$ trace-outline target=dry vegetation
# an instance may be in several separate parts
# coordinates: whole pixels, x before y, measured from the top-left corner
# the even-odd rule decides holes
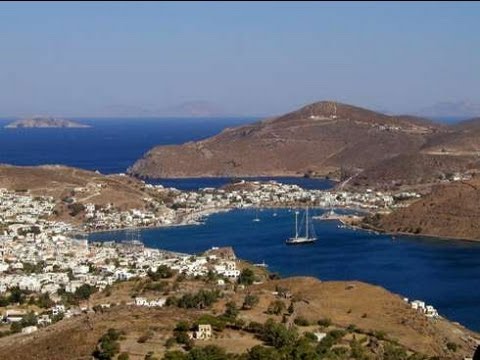
[[[446,359],[457,359],[473,353],[471,336],[477,336],[461,327],[442,319],[433,321],[414,311],[398,296],[392,294],[381,288],[359,282],[321,282],[313,278],[296,278],[272,280],[242,289],[229,286],[223,290],[223,297],[210,308],[202,310],[186,309],[171,306],[157,309],[120,305],[63,321],[30,335],[15,335],[0,339],[0,350],[3,359],[50,359],[89,359],[100,338],[110,327],[123,333],[119,341],[121,352],[127,352],[130,359],[144,359],[145,355],[152,351],[158,359],[166,353],[166,341],[173,336],[175,326],[183,319],[192,323],[204,314],[219,315],[225,313],[227,302],[234,301],[240,309],[247,293],[258,296],[259,302],[251,310],[241,310],[238,315],[245,325],[251,322],[262,323],[271,318],[280,323],[289,306],[293,302],[294,313],[286,317],[287,324],[301,318],[308,322],[308,326],[297,326],[300,333],[320,331],[329,333],[333,330],[347,329],[341,336],[339,344],[348,349],[354,338],[362,341],[372,356],[389,344],[398,343],[411,354],[415,352],[431,356],[436,355]],[[95,294],[90,301],[91,306],[106,303],[122,303],[131,301],[131,297],[140,294],[146,297],[153,297],[165,294],[178,296],[201,289],[214,289],[217,285],[200,280],[182,280],[167,279],[163,291],[149,290],[148,281],[140,280],[117,284],[106,293]],[[195,342],[197,346],[216,345],[224,348],[231,353],[243,353],[248,349],[263,343],[256,335],[248,331],[227,326],[223,331],[215,331],[213,340]],[[277,315],[266,313],[273,302],[282,302],[285,306],[283,311]],[[274,296],[273,292],[280,289],[288,290],[285,297]],[[454,352],[446,348],[447,343],[458,344],[458,350]],[[182,348],[178,345],[174,345],[169,350]],[[316,324],[321,319],[321,325]]]

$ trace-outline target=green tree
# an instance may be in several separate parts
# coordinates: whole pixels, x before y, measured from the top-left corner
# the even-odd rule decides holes
[[[91,354],[95,359],[102,360],[108,360],[112,359],[115,355],[119,353],[120,349],[120,345],[118,341],[120,337],[121,333],[115,329],[111,328],[99,339],[96,350]]]
[[[246,360],[278,360],[280,357],[280,355],[276,349],[272,348],[268,348],[260,345],[256,345],[248,351],[246,356]]]
[[[239,314],[239,310],[235,302],[231,301],[226,304],[226,309],[224,315],[229,321],[234,321],[237,317]]]
[[[10,304],[17,304],[15,303],[23,304],[25,301],[26,295],[25,297],[25,292],[19,289],[21,288],[18,287],[14,287],[10,289],[10,294],[8,299]]]
[[[188,354],[186,359],[189,360],[229,360],[231,357],[226,353],[224,349],[214,345],[208,345],[204,347],[196,347],[191,350]]]
[[[84,284],[75,290],[75,298],[77,298],[79,300],[88,300],[93,293],[96,292],[97,289],[94,287],[88,284]]]
[[[242,270],[239,277],[238,278],[238,283],[244,285],[252,285],[255,280],[255,275],[253,271],[251,269],[247,268],[243,270]]]
[[[284,324],[277,323],[272,319],[268,319],[265,323],[263,333],[261,336],[263,341],[268,345],[272,346],[278,349],[286,347],[292,346],[298,338],[298,334],[295,328],[287,328]]]

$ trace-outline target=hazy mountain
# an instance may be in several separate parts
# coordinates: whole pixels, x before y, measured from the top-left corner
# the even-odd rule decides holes
[[[230,115],[226,111],[216,104],[208,101],[188,101],[172,106],[161,109],[155,112],[160,116],[177,117],[217,117],[226,116]]]
[[[189,101],[174,105],[162,108],[156,108],[152,106],[144,106],[114,105],[106,107],[100,110],[100,116],[138,117],[183,117],[187,118],[196,117],[221,117],[234,116],[223,109],[218,105],[208,101],[203,101],[197,100],[195,101]]]
[[[460,101],[458,102],[439,102],[437,103],[419,110],[416,114],[423,116],[435,118],[448,117],[466,117],[464,118],[471,117],[480,116],[480,103],[476,103],[467,101]]]

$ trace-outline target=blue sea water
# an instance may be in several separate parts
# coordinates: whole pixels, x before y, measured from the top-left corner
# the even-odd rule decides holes
[[[247,209],[215,214],[207,218],[204,225],[160,228],[139,230],[140,239],[146,246],[188,253],[198,253],[215,246],[232,246],[239,257],[255,263],[265,261],[271,270],[284,276],[305,275],[315,276],[322,280],[359,280],[383,286],[389,290],[410,298],[424,300],[436,307],[441,314],[474,330],[480,331],[480,289],[477,284],[480,274],[480,243],[440,240],[417,237],[398,237],[394,240],[389,236],[338,228],[337,221],[314,221],[318,240],[314,245],[288,246],[283,243],[293,233],[293,213],[285,209],[264,209],[259,212],[260,223],[252,221],[256,214],[254,209]],[[120,241],[131,238],[131,233],[124,231],[89,234],[89,239],[95,241]]]
[[[336,222],[319,222],[315,224],[320,240],[314,245],[302,247],[288,247],[284,245],[285,238],[291,235],[293,215],[286,210],[277,210],[279,216],[273,217],[272,209],[259,212],[262,221],[258,223],[252,222],[254,210],[238,210],[227,213],[215,214],[207,219],[205,225],[141,230],[140,235],[147,246],[186,252],[199,252],[214,246],[233,246],[239,257],[256,262],[267,261],[272,271],[277,271],[283,275],[312,275],[324,280],[362,280],[383,286],[390,290],[409,297],[423,299],[437,307],[442,315],[480,331],[480,289],[477,282],[480,277],[480,244],[467,242],[438,240],[415,237],[399,237],[393,242],[391,237],[338,228]],[[19,165],[61,164],[109,173],[123,172],[137,159],[153,146],[159,144],[176,144],[207,137],[216,134],[224,128],[254,121],[256,119],[79,119],[94,126],[88,129],[2,129],[8,119],[0,120],[0,162]],[[227,183],[230,178],[214,179],[165,179],[158,181],[166,186],[172,186],[183,189],[217,186]],[[281,182],[296,183],[307,188],[326,188],[332,185],[327,181],[298,178],[282,178]],[[97,240],[125,240],[125,232],[117,232],[92,234],[89,238]]]
[[[0,120],[0,163],[7,163],[17,165],[61,164],[92,170],[97,170],[105,174],[124,172],[130,166],[147,151],[155,145],[168,144],[177,144],[209,137],[219,132],[226,127],[231,127],[255,121],[253,118],[231,118],[227,119],[209,118],[186,119],[182,118],[141,118],[137,119],[129,118],[112,119],[76,119],[83,123],[91,125],[91,128],[51,129],[5,129],[4,125],[8,123],[8,119]]]

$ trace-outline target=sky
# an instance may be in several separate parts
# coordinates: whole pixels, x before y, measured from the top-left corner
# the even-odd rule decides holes
[[[17,116],[43,114],[77,116],[103,115],[119,106],[143,109],[160,109],[188,101],[203,100],[217,104],[229,113],[243,115],[269,115],[280,114],[311,102],[328,99],[391,112],[409,112],[442,101],[480,101],[480,3],[470,2],[353,3],[317,2],[67,2],[1,2],[0,7],[0,116]]]

